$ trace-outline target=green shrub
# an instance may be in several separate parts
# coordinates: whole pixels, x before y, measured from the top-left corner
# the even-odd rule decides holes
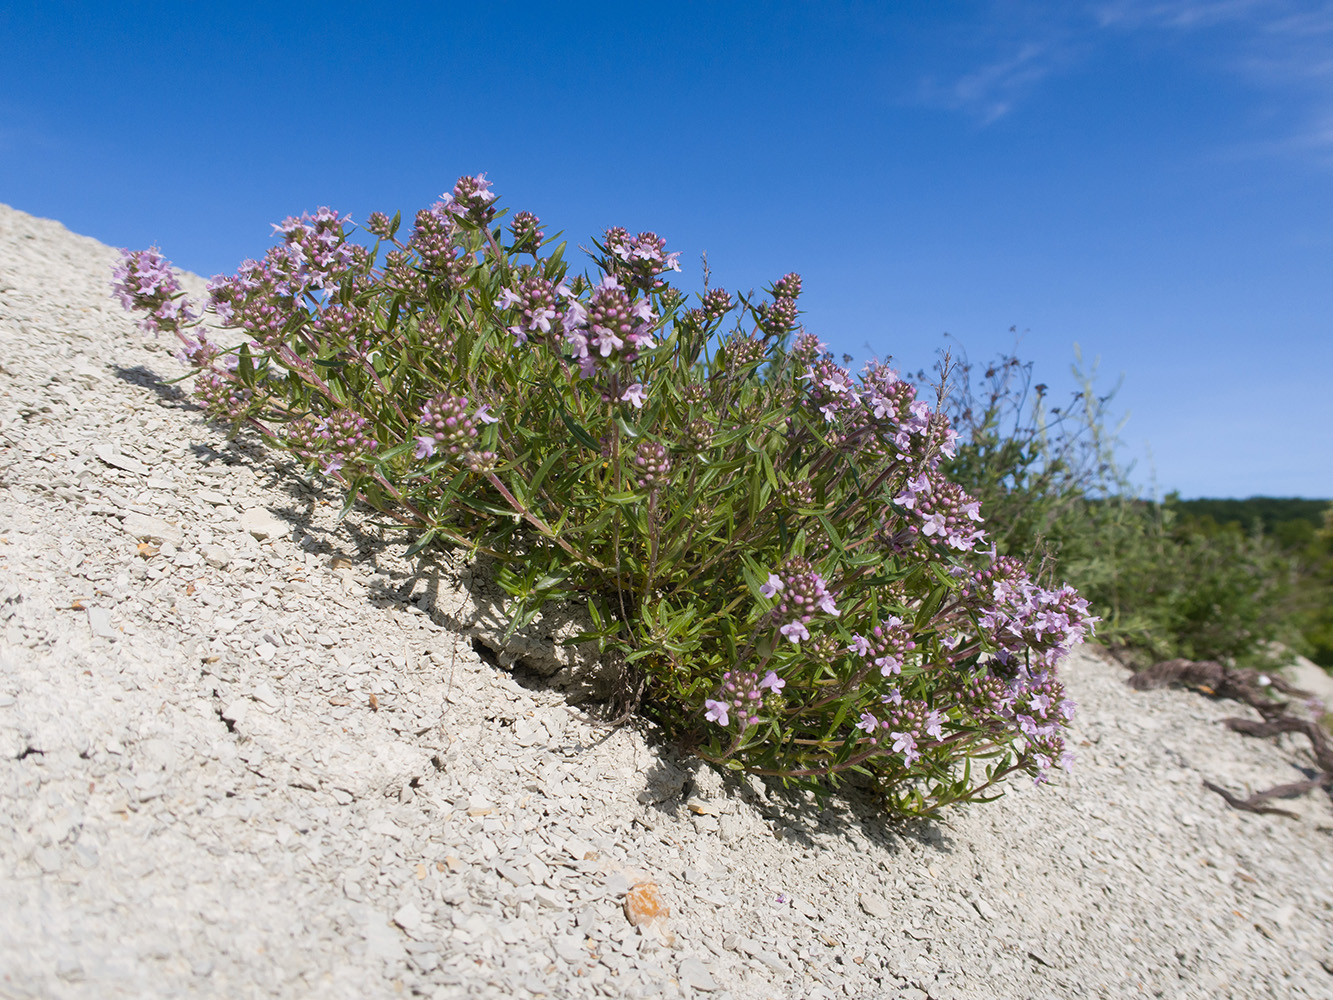
[[[879,365],[854,378],[797,326],[800,277],[789,273],[758,298],[706,287],[693,309],[665,279],[676,263],[655,234],[611,229],[595,245],[596,277],[570,276],[562,245],[550,249],[533,215],[518,212],[505,232],[484,177],[464,178],[400,240],[398,220],[372,215],[373,248],[348,241],[346,220],[327,210],[282,224],[283,243],[211,286],[210,310],[248,339],[225,352],[198,334],[169,267],[154,250],[124,254],[116,290],[149,328],[173,330],[197,372],[196,393],[214,419],[250,427],[377,508],[408,529],[412,553],[436,542],[486,552],[500,561],[498,580],[518,602],[517,628],[550,599],[584,601],[605,654],[618,657],[643,689],[643,708],[699,756],[723,765],[823,789],[823,780],[856,773],[873,781],[891,811],[923,815],[948,802],[986,797],[1002,777],[1018,769],[1040,779],[1064,754],[1061,734],[1070,713],[1054,668],[1092,623],[1072,589],[1038,587],[1017,560],[982,552],[979,506],[939,466],[954,450],[955,434],[906,381]]]
[[[966,361],[957,368],[948,411],[961,436],[957,456],[944,462],[946,473],[984,504],[992,536],[1003,551],[1024,554],[1033,573],[1054,573],[1078,589],[1101,619],[1099,638],[1137,666],[1175,657],[1266,663],[1272,640],[1293,640],[1295,573],[1291,560],[1258,531],[1244,532],[1236,525],[1218,525],[1209,517],[1180,516],[1174,496],[1161,504],[1140,499],[1114,455],[1118,434],[1106,427],[1113,392],[1099,395],[1093,388],[1094,374],[1072,369],[1082,389],[1062,406],[1051,406],[1045,385],[1033,385],[1032,365],[1009,355],[988,365],[980,386]]]

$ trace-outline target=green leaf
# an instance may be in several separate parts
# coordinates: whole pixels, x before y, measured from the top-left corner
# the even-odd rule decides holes
[[[335,523],[340,523],[352,509],[357,499],[357,491],[353,488],[348,490],[342,506]]]
[[[245,385],[253,385],[255,373],[252,356],[248,344],[242,344],[239,352],[238,367],[238,374]]]
[[[762,568],[747,554],[742,554],[742,572],[748,589],[756,600],[767,601],[762,594],[760,589],[767,577],[761,578]]]
[[[388,462],[409,451],[414,449],[416,444],[415,440],[409,440],[401,444],[382,452],[376,453],[376,460],[382,464]]]
[[[930,565],[931,570],[938,581],[950,590],[954,590],[958,588],[960,584],[959,580],[950,575],[947,568],[941,564],[933,562]]]
[[[543,481],[557,464],[568,462],[568,456],[557,450],[553,450],[539,468],[535,476],[533,476],[529,484],[530,495],[535,496],[539,490]],[[517,460],[514,465],[519,466],[523,464],[523,460]]]
[[[600,453],[602,447],[587,431],[572,419],[562,404],[558,404],[560,417],[565,426],[579,443],[589,450]]]
[[[533,586],[535,590],[540,591],[550,590],[568,579],[568,572],[562,572],[560,573],[548,574],[543,576],[535,582]]]
[[[404,558],[411,558],[434,542],[438,532],[434,529],[430,529],[414,540],[404,553]]]
[[[766,451],[760,451],[759,454],[763,473],[773,491],[778,492],[780,488],[779,484],[771,458]]]
[[[948,591],[947,586],[940,585],[933,589],[923,602],[919,610],[914,623],[915,631],[921,631],[925,629],[941,606]]]
[[[841,552],[845,549],[845,545],[840,534],[834,526],[831,520],[824,513],[816,513],[816,518],[824,529],[830,541],[837,550]]]

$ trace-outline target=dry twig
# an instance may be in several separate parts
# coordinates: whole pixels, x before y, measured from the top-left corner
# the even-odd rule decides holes
[[[1318,786],[1333,791],[1333,743],[1326,732],[1315,722],[1286,714],[1290,702],[1274,699],[1270,692],[1274,690],[1293,697],[1310,697],[1309,693],[1295,687],[1280,677],[1225,666],[1214,661],[1193,661],[1178,659],[1159,663],[1130,677],[1127,682],[1134,689],[1145,690],[1178,684],[1215,697],[1243,701],[1261,713],[1262,721],[1234,717],[1223,720],[1226,726],[1236,732],[1258,737],[1271,737],[1286,733],[1302,733],[1310,740],[1318,770],[1315,776],[1306,780],[1274,786],[1243,799],[1208,780],[1204,785],[1221,796],[1234,808],[1256,813],[1281,815],[1296,819],[1296,814],[1269,804],[1268,800],[1294,798]]]

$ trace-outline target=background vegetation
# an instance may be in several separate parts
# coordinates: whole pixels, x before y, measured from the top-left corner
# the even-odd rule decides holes
[[[1051,400],[1046,386],[1034,381],[1032,366],[1010,355],[980,368],[965,360],[956,364],[944,357],[932,379],[948,376],[952,389],[947,408],[963,443],[948,468],[948,475],[981,501],[999,552],[1029,559],[1032,572],[1073,585],[1102,617],[1098,638],[1136,669],[1176,657],[1251,665],[1271,665],[1277,641],[1333,671],[1333,502],[1321,499],[1271,498],[1182,500],[1172,493],[1159,502],[1140,497],[1113,455],[1118,429],[1109,423],[1114,389],[1100,396],[1094,389],[1095,374],[1078,361],[1073,368],[1082,390],[1065,400]]]

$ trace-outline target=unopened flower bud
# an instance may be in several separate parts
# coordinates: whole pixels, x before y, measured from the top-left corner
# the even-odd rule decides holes
[[[665,446],[654,442],[642,441],[637,447],[633,462],[636,478],[640,488],[652,492],[659,488],[667,479],[670,469],[669,455]]]
[[[521,211],[515,214],[510,224],[510,229],[513,239],[513,250],[535,253],[542,245],[544,238],[544,233],[540,228],[540,219],[532,213],[525,211]]]
[[[371,213],[367,221],[366,227],[368,232],[377,237],[387,239],[393,235],[391,228],[392,224],[390,218],[383,212],[376,211]]]
[[[772,291],[775,298],[786,298],[794,301],[801,295],[802,281],[800,274],[793,272],[785,275],[774,284]]]
[[[733,308],[733,301],[726,289],[716,288],[707,292],[703,297],[701,308],[703,315],[709,320],[716,320],[721,318]]]

